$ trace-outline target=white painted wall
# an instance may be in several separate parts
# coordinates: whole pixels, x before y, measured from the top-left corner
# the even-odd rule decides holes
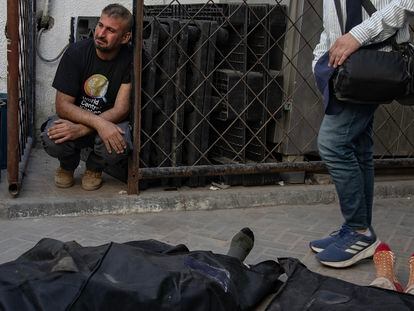
[[[102,8],[111,3],[117,2],[132,10],[132,0],[86,0],[82,1],[76,0],[49,0],[49,14],[54,20],[54,24],[52,28],[43,33],[39,47],[40,54],[46,58],[55,58],[68,42],[70,34],[70,23],[71,17],[82,16],[99,16]],[[55,113],[54,104],[55,91],[51,86],[59,61],[48,63],[44,62],[38,57],[36,57],[36,133],[47,116]],[[0,92],[7,92],[7,65],[6,42],[4,31],[7,13],[7,0],[0,0]],[[144,4],[157,4],[170,3],[170,0],[146,0]],[[207,0],[182,0],[181,3],[205,3]],[[37,0],[37,11],[43,10],[45,0]],[[255,3],[262,2],[274,3],[274,0],[250,0],[249,2]],[[216,0],[215,3],[236,2],[227,0]],[[284,4],[290,0],[284,0]]]

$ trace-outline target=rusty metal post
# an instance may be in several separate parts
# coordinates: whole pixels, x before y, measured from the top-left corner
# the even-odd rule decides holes
[[[9,185],[14,184],[17,188],[19,184],[18,174],[19,156],[19,124],[18,120],[19,102],[19,4],[20,0],[7,0],[7,29],[6,33],[7,39],[7,59],[8,63],[7,88],[8,97],[7,106],[7,137],[8,141],[7,148],[7,168]]]
[[[133,114],[134,118],[133,123],[133,149],[132,154],[129,158],[128,173],[128,184],[127,186],[128,194],[139,194],[139,162],[140,146],[141,124],[141,84],[142,78],[141,74],[142,64],[143,29],[143,16],[144,0],[134,0],[134,14],[135,18],[134,41],[134,63],[133,67],[134,71],[133,102]]]
[[[31,151],[33,147],[33,141],[32,137],[27,137],[22,153],[22,157],[20,163],[17,164],[18,175],[18,179],[17,182],[13,183],[9,183],[8,191],[12,197],[17,197],[20,192],[21,186],[22,181],[28,164]]]
[[[206,165],[178,167],[168,167],[146,168],[142,168],[139,173],[141,179],[152,179],[178,177],[207,176],[234,175],[235,174],[255,174],[259,173],[263,174],[287,172],[295,172],[299,171],[314,172],[319,172],[326,171],[326,167],[323,161],[314,161],[310,162],[288,162],[266,163],[225,164],[223,165]],[[378,159],[374,160],[375,169],[405,169],[414,167],[414,158],[404,158],[400,159]]]

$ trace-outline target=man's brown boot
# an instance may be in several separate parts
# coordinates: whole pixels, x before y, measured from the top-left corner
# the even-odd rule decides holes
[[[58,168],[57,169],[55,175],[55,185],[60,188],[68,188],[72,186],[73,186],[74,182],[74,177],[73,179],[74,171],[69,171],[60,167]]]
[[[97,172],[86,169],[84,174],[82,178],[82,187],[84,190],[91,191],[95,190],[100,188],[102,184],[102,172]]]

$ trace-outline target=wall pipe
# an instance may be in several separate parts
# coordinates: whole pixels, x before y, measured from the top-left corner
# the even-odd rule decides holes
[[[19,142],[19,125],[18,121],[19,103],[19,35],[19,0],[7,0],[7,28],[6,32],[7,42],[7,60],[8,64],[7,83],[7,91],[8,95],[7,106],[7,137],[8,141],[7,148],[7,164],[8,180],[9,184],[18,184]]]
[[[29,161],[29,157],[33,146],[33,139],[29,136],[25,145],[25,149],[23,151],[23,156],[21,160],[17,165],[18,177],[17,181],[13,182],[9,182],[9,186],[8,189],[9,193],[12,197],[16,197],[20,193],[21,185],[25,171],[26,171],[27,165]]]
[[[49,12],[50,4],[49,0],[44,0],[44,5],[41,20],[41,28],[48,28],[50,16],[49,17]]]

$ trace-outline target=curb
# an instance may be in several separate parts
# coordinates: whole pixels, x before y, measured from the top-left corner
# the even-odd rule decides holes
[[[56,197],[45,199],[7,199],[0,203],[0,218],[5,219],[27,218],[53,216],[58,217],[69,216],[125,214],[168,211],[187,211],[240,208],[275,207],[282,205],[298,205],[329,204],[337,201],[334,185],[289,185],[287,186],[235,187],[224,190],[213,191],[205,189],[197,190],[193,189],[173,191],[155,191],[149,192],[145,191],[139,195],[121,195],[109,198],[60,198]],[[386,181],[376,182],[374,192],[375,199],[409,197],[414,195],[414,183],[412,179],[402,181]]]

